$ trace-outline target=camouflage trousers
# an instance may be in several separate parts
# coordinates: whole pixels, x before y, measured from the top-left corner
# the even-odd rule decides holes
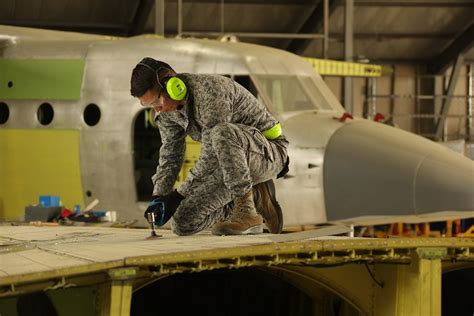
[[[204,159],[208,170],[212,170],[207,174],[194,178],[184,200],[181,203],[173,217],[171,224],[174,233],[178,235],[190,235],[201,231],[228,217],[233,209],[228,204],[237,197],[242,196],[251,190],[253,185],[272,179],[282,170],[287,159],[287,141],[284,137],[271,141],[267,140],[260,131],[255,128],[246,125],[227,123],[220,123],[212,128],[209,135],[210,141],[202,144],[200,159]]]

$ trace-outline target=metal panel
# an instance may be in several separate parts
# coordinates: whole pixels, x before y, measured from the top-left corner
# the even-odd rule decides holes
[[[252,236],[213,236],[206,232],[191,236],[179,237],[166,230],[158,230],[164,236],[158,240],[144,240],[149,234],[149,230],[133,229],[121,229],[94,227],[63,227],[3,226],[0,233],[2,249],[0,256],[0,284],[3,288],[2,296],[19,294],[15,288],[24,284],[62,279],[58,285],[66,287],[70,277],[83,275],[86,279],[93,273],[107,273],[110,269],[125,268],[111,271],[109,275],[114,281],[125,281],[142,272],[146,274],[150,265],[155,269],[146,276],[151,277],[188,271],[198,272],[219,268],[232,268],[289,264],[300,265],[330,265],[362,261],[404,263],[411,263],[416,248],[425,247],[450,248],[439,254],[442,260],[472,261],[474,244],[473,238],[414,238],[392,239],[329,237],[314,238],[318,231],[304,233],[286,234],[287,243],[272,239],[275,235],[267,234]],[[424,253],[424,258],[433,257],[433,251]],[[133,267],[138,267],[139,272],[133,273]],[[97,278],[97,283],[102,283],[104,278]],[[292,240],[294,234],[297,238]]]
[[[472,191],[474,184],[474,162],[460,155],[452,155],[451,151],[419,136],[385,125],[368,121],[354,121],[347,124],[335,132],[326,148],[323,173],[327,216],[329,220],[334,220],[362,216],[380,216],[379,221],[391,222],[390,215],[432,215],[436,217],[436,212],[451,211],[464,211],[465,217],[472,217],[474,213],[474,202]]]

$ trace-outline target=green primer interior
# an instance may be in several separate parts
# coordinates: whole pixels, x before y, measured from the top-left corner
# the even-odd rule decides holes
[[[0,59],[0,99],[25,99],[70,100],[78,100],[80,97],[85,61],[84,59]]]

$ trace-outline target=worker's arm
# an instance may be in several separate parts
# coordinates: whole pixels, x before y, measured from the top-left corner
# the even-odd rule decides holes
[[[167,223],[174,214],[179,206],[184,197],[175,190],[171,194],[155,197],[151,200],[149,205],[144,214],[145,219],[151,224],[153,223],[157,228]]]
[[[153,196],[162,196],[171,193],[176,180],[184,160],[185,146],[185,131],[181,126],[171,120],[171,119],[160,114],[157,118],[156,121],[160,131],[162,144],[160,148],[159,159],[159,164],[156,173],[152,178],[154,185]]]
[[[220,123],[230,122],[232,117],[232,113],[231,98],[222,88],[215,91],[207,91],[205,96],[201,95],[201,99],[199,105],[199,115],[202,123],[201,146],[201,152],[198,160],[193,168],[189,172],[185,180],[178,190],[182,195],[187,196],[189,192],[188,191],[194,179],[198,179],[212,172],[216,167],[210,160],[214,155],[212,148],[210,135],[213,127]]]

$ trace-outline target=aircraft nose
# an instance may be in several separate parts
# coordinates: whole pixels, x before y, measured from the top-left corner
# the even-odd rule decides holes
[[[358,120],[341,126],[331,137],[325,151],[323,174],[325,202],[328,220],[338,220],[361,217],[378,218],[381,223],[386,216],[408,216],[425,217],[435,221],[437,216],[447,216],[474,217],[474,162],[463,156],[434,142],[408,132],[379,123]]]

